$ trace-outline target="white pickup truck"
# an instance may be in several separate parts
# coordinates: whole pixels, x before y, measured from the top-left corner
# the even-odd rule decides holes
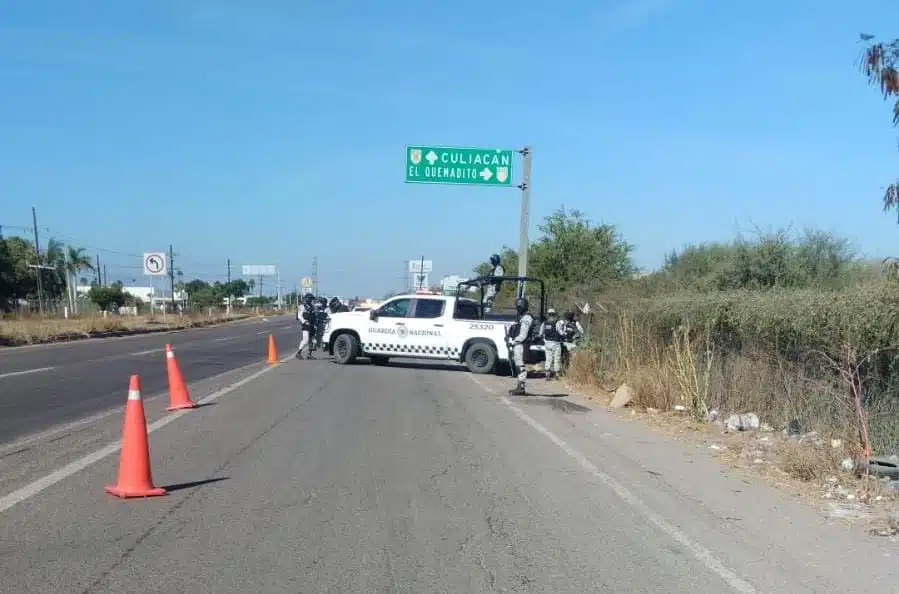
[[[345,312],[332,315],[324,332],[323,343],[339,364],[349,364],[359,356],[367,357],[376,365],[386,365],[390,358],[405,358],[460,361],[464,363],[471,372],[481,374],[491,373],[508,363],[510,354],[506,342],[507,329],[516,321],[513,315],[485,312],[484,300],[428,294],[407,294],[394,297],[369,312]],[[542,282],[539,309],[532,304],[532,312],[539,323],[543,310]],[[531,346],[533,353],[528,358],[529,363],[543,354],[541,344]]]

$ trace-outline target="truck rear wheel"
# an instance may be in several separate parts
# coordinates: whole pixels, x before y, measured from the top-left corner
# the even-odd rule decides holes
[[[356,359],[358,351],[358,340],[352,335],[348,333],[344,333],[339,335],[335,340],[333,350],[335,360],[340,364],[347,364],[351,363]]]
[[[465,364],[472,373],[479,374],[484,374],[491,373],[496,366],[497,360],[497,355],[496,351],[492,345],[483,341],[477,341],[468,348],[465,355]]]

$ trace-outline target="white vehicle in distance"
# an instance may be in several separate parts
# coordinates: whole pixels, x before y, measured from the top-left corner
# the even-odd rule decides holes
[[[500,366],[507,368],[510,355],[506,340],[509,327],[515,323],[516,317],[514,309],[515,292],[505,295],[511,305],[500,312],[483,307],[485,288],[494,283],[507,283],[512,287],[525,288],[537,325],[544,319],[545,294],[542,280],[528,277],[480,277],[459,284],[455,297],[435,294],[405,294],[394,297],[368,312],[345,312],[332,315],[322,337],[328,352],[341,364],[349,364],[359,357],[367,357],[376,365],[386,365],[391,358],[403,358],[458,361],[464,363],[472,373],[483,374],[495,372]],[[542,344],[532,344],[526,363],[535,363],[543,359]],[[461,297],[477,292],[479,299]]]

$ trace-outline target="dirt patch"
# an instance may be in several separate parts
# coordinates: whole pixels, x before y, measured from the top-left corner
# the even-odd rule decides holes
[[[712,452],[720,462],[787,492],[796,498],[816,508],[827,517],[866,527],[872,534],[891,537],[899,534],[899,492],[888,482],[871,475],[865,475],[840,467],[854,456],[840,441],[824,438],[813,432],[789,436],[785,431],[775,431],[763,423],[759,429],[744,431],[729,431],[723,421],[700,422],[681,411],[663,411],[651,408],[630,407],[614,411],[626,419],[639,421],[672,439]],[[568,381],[568,389],[603,406],[608,406],[614,389],[592,382],[584,386]]]

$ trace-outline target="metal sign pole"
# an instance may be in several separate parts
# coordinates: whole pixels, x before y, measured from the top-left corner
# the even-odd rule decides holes
[[[518,152],[523,156],[522,163],[522,182],[518,187],[521,191],[520,222],[520,238],[518,268],[518,275],[521,277],[527,277],[529,242],[528,235],[529,221],[531,164],[532,160],[532,150],[530,146],[526,146]],[[519,296],[524,296],[525,285],[522,281],[519,285]]]

